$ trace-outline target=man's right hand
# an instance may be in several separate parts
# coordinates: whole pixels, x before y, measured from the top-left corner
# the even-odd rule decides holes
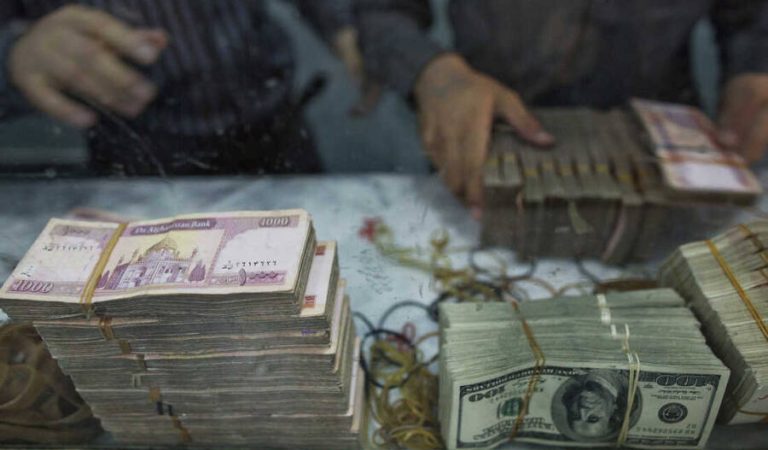
[[[156,87],[121,59],[123,57],[142,65],[153,64],[167,45],[168,38],[162,30],[133,29],[103,11],[69,4],[37,21],[15,44],[11,50],[7,64],[11,82],[19,89],[34,106],[53,117],[74,126],[85,128],[96,124],[97,116],[94,111],[65,94],[69,94],[128,118],[139,115],[156,95]]]
[[[487,154],[494,118],[500,118],[509,123],[520,137],[536,145],[547,146],[554,144],[554,138],[545,131],[537,120],[527,111],[518,94],[491,78],[474,70],[458,55],[449,53],[436,58],[424,69],[416,83],[415,94],[419,110],[422,141],[428,154],[448,186],[455,194],[466,201],[476,215],[480,213],[483,200],[483,167]]]

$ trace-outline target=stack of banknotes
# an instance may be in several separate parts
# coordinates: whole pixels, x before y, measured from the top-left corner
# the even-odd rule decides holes
[[[668,242],[690,232],[676,234],[675,230],[703,229],[699,215],[723,217],[722,210],[754,201],[762,190],[759,182],[738,155],[722,151],[712,137],[713,124],[699,111],[691,107],[635,100],[630,108],[601,111],[585,109],[542,109],[535,112],[547,130],[558,139],[554,148],[544,149],[524,144],[508,129],[499,129],[495,134],[485,169],[485,210],[482,239],[486,245],[512,246],[522,257],[550,256],[600,258],[612,264],[649,257],[649,249],[666,248],[670,251],[682,242]]]
[[[559,298],[523,303],[517,306],[505,303],[469,304],[443,304],[440,310],[440,418],[444,441],[449,449],[492,448],[510,440],[576,447],[701,448],[705,446],[717,416],[729,377],[729,371],[707,346],[696,319],[680,297],[670,288],[593,296]]]
[[[768,417],[768,319],[768,289],[768,254],[765,246],[768,242],[768,221],[761,221],[736,227],[708,241],[690,243],[682,246],[666,260],[660,273],[661,282],[674,288],[682,294],[701,321],[709,343],[731,370],[732,374],[721,413],[721,421],[728,423],[743,423],[765,421]]]
[[[358,448],[363,408],[364,380],[357,363],[360,345],[354,329],[344,282],[340,277],[335,242],[317,242],[309,214],[302,210],[197,215],[121,224],[51,219],[0,291],[0,307],[15,321],[33,323],[64,372],[113,438],[121,444],[184,444],[292,448]]]

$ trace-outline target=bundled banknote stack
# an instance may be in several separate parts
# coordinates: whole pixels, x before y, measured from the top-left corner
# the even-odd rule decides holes
[[[699,229],[706,233],[705,225],[721,225],[713,218],[722,218],[732,205],[752,202],[761,192],[761,185],[738,155],[722,151],[711,136],[713,126],[701,112],[690,107],[635,100],[631,108],[602,111],[583,109],[542,109],[535,112],[545,128],[557,138],[554,148],[543,149],[521,143],[511,130],[497,130],[485,169],[485,211],[482,239],[486,245],[512,246],[522,257],[552,256],[598,258],[614,263],[651,256],[648,249],[667,248],[671,250],[680,243],[680,234],[690,239],[690,229]]]
[[[344,282],[339,276],[335,242],[316,242],[310,215],[300,210],[199,215],[124,224],[51,220],[0,291],[0,306],[14,321],[33,322],[56,360],[115,441],[122,444],[188,444],[255,447],[344,449],[359,447],[358,432],[362,421],[364,381],[358,367],[359,344],[353,325]]]
[[[680,297],[670,288],[644,291],[535,301],[514,305],[502,303],[440,305],[440,418],[444,440],[448,448],[492,448],[511,440],[576,447],[703,448],[710,434],[728,382],[729,371],[711,351],[699,329],[699,323]]]
[[[660,274],[662,283],[673,287],[682,294],[701,321],[710,345],[732,371],[731,378],[721,412],[721,421],[728,423],[741,423],[765,421],[768,417],[768,319],[768,253],[765,246],[768,242],[768,221],[762,221],[747,225],[738,226],[710,240],[683,245],[665,261]]]

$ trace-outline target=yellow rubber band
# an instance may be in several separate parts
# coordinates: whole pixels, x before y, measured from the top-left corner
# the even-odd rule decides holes
[[[87,318],[90,318],[92,311],[91,307],[94,293],[99,280],[118,241],[127,227],[127,223],[120,223],[102,252],[99,259],[90,276],[81,294],[80,301]]]
[[[542,371],[546,361],[543,352],[538,344],[530,327],[520,311],[517,303],[511,303],[521,324],[534,357],[534,366],[532,374],[528,384],[521,409],[515,421],[509,439],[512,440],[516,437],[519,430],[528,411],[528,407],[536,386],[541,376]]]
[[[712,254],[729,280],[752,317],[766,340],[768,342],[768,326],[766,326],[760,313],[754,305],[746,292],[741,285],[727,262],[720,253],[714,243],[710,240],[706,241],[706,242]]]

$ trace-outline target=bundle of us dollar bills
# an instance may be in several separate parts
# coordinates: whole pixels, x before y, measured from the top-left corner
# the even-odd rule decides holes
[[[768,319],[768,289],[768,254],[764,245],[768,243],[768,221],[760,221],[751,224],[738,226],[710,240],[683,245],[664,262],[660,274],[661,282],[674,288],[682,294],[701,321],[710,345],[731,370],[732,374],[721,413],[721,421],[728,423],[743,423],[765,421],[768,417]]]
[[[51,220],[0,290],[0,307],[15,321],[33,323],[57,361],[109,433],[120,444],[169,445],[178,444],[283,448],[359,448],[358,432],[362,418],[364,381],[357,364],[360,345],[353,325],[344,281],[340,278],[335,242],[317,242],[309,213],[302,210],[222,213],[126,223]]]
[[[444,441],[449,449],[492,448],[512,440],[571,447],[702,448],[706,443],[716,419],[729,377],[729,371],[708,347],[693,314],[670,288],[594,296],[568,297],[522,303],[516,307],[508,303],[443,304],[440,310],[440,418]]]
[[[704,236],[724,219],[729,205],[751,203],[762,191],[760,184],[740,156],[722,151],[712,137],[713,124],[699,111],[691,107],[639,100],[634,100],[630,109],[603,111],[584,109],[542,109],[535,111],[546,129],[556,136],[558,142],[553,148],[543,149],[524,144],[516,138],[511,130],[500,129],[495,133],[485,170],[486,211],[484,218],[482,239],[486,245],[511,246],[524,257],[551,256],[600,258],[608,262],[617,263],[651,256],[648,249],[675,248],[680,235],[690,236],[690,229],[700,229]],[[698,215],[722,218],[707,229]]]

